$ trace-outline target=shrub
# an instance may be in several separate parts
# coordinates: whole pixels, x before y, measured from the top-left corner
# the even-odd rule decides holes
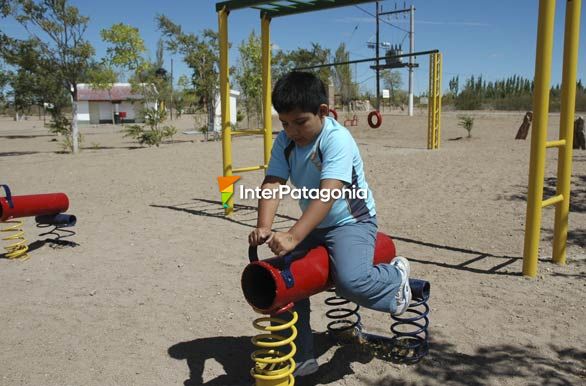
[[[158,147],[165,139],[173,137],[177,132],[177,129],[172,126],[163,126],[159,125],[166,119],[166,111],[162,109],[148,108],[144,112],[146,126],[138,125],[139,124],[125,126],[124,133],[125,133],[124,137],[130,137],[136,139],[141,145],[156,146]]]
[[[468,133],[468,138],[472,137],[471,136],[471,131],[473,127],[474,122],[474,118],[470,116],[466,115],[463,115],[458,117],[459,121],[458,125],[466,129]]]

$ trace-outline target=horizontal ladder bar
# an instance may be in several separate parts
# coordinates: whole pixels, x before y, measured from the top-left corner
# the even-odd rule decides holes
[[[258,129],[260,130],[232,130],[231,133],[233,135],[247,135],[260,134],[264,134],[264,130],[262,129]]]
[[[545,148],[559,147],[559,148],[567,146],[566,145],[566,140],[564,139],[560,139],[562,140],[551,141],[547,141],[545,145],[547,147]]]
[[[563,195],[559,194],[548,199],[542,201],[541,203],[541,207],[544,208],[551,205],[554,205],[563,201]]]
[[[244,167],[240,168],[236,168],[231,171],[234,173],[239,173],[258,170],[267,169],[268,165],[256,165],[258,166]]]

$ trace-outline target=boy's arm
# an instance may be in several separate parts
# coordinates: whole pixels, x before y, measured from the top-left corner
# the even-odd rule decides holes
[[[259,211],[257,221],[257,228],[266,228],[270,230],[280,201],[277,194],[271,199],[260,198],[258,204]],[[266,176],[261,185],[261,190],[270,189],[268,190],[279,189],[279,185],[285,185],[287,180],[274,176]]]
[[[252,246],[257,246],[262,244],[269,239],[272,233],[272,224],[280,201],[277,194],[273,199],[266,199],[260,198],[258,204],[258,215],[256,228],[249,234],[249,244]],[[274,176],[266,176],[261,186],[261,190],[268,189],[278,189],[281,184],[286,184],[286,180],[282,178]]]
[[[335,201],[330,194],[330,199],[324,202],[320,199],[312,200],[307,208],[300,218],[288,232],[291,233],[294,239],[298,243],[307,237],[312,230],[316,228],[319,223],[326,217]],[[320,190],[341,190],[345,184],[341,181],[336,179],[324,179],[320,181]]]
[[[319,199],[313,200],[311,202],[300,218],[288,232],[279,232],[273,233],[269,239],[269,246],[273,253],[282,256],[294,249],[328,214],[335,201],[330,194],[330,199],[325,202]],[[327,189],[329,190],[340,189],[344,186],[344,182],[336,179],[324,179],[320,181],[320,189]]]

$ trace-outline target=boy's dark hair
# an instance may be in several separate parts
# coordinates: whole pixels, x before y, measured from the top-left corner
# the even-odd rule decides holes
[[[311,73],[292,71],[280,78],[275,85],[272,94],[272,102],[275,109],[278,113],[287,113],[299,108],[303,112],[310,112],[316,114],[319,112],[319,106],[322,104],[328,104],[328,97],[324,83],[318,77]]]

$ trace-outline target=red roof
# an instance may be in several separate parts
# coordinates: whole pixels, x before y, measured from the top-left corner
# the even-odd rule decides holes
[[[112,101],[135,100],[140,100],[144,97],[139,93],[132,93],[132,86],[128,83],[115,83],[110,90],[93,89],[89,84],[78,84],[78,101]]]

